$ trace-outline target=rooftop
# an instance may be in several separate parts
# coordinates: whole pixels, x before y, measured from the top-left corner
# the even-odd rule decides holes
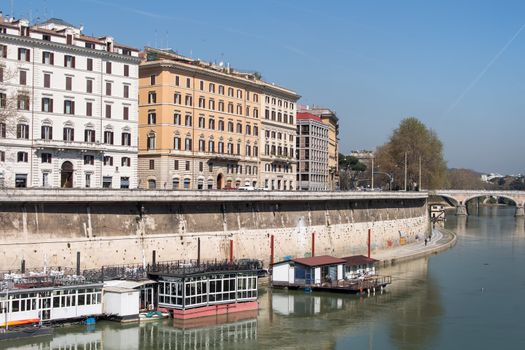
[[[318,266],[333,265],[339,264],[346,263],[346,260],[326,255],[321,255],[323,256],[317,256],[304,258],[300,258],[292,259],[292,261],[298,264],[304,265],[312,267]]]
[[[372,264],[378,262],[379,260],[371,258],[369,258],[363,255],[357,255],[355,256],[350,256],[342,258],[346,261],[346,264],[351,266],[358,265]]]

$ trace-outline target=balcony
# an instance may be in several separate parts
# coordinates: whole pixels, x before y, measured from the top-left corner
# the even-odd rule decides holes
[[[107,150],[107,145],[103,144],[99,142],[89,142],[73,141],[53,140],[41,139],[37,139],[33,142],[35,146],[43,149],[63,149],[85,151],[97,151],[102,152]]]
[[[240,155],[221,153],[212,153],[214,154],[210,154],[210,160],[225,161],[232,161],[237,162],[241,160],[241,156]]]

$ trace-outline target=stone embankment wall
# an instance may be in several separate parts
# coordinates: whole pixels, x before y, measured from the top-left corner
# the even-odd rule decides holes
[[[0,271],[19,269],[22,259],[28,268],[37,268],[45,265],[74,267],[79,251],[81,268],[90,268],[108,265],[151,262],[153,250],[158,261],[197,258],[200,244],[200,259],[227,259],[232,252],[234,258],[258,258],[270,262],[272,235],[274,243],[274,262],[289,256],[300,257],[311,254],[313,235],[315,242],[315,255],[328,254],[339,256],[367,253],[368,229],[371,229],[371,252],[399,245],[401,235],[409,242],[426,232],[429,226],[425,194],[413,195],[404,194],[392,195],[317,195],[296,193],[291,196],[263,194],[229,194],[204,198],[193,197],[189,194],[158,197],[152,192],[131,192],[126,196],[104,198],[82,193],[75,193],[66,200],[63,196],[42,194],[31,196],[14,191],[0,198]]]

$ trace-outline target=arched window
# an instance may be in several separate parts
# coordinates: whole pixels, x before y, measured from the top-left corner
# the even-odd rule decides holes
[[[241,123],[237,123],[236,130],[237,128],[237,133],[243,134],[242,133],[242,125]]]

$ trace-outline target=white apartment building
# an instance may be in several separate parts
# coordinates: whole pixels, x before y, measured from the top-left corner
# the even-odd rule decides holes
[[[262,153],[260,157],[261,162],[260,167],[260,182],[263,188],[274,190],[293,190],[298,189],[295,182],[297,171],[297,162],[295,148],[296,132],[296,103],[300,96],[289,90],[268,84],[264,89],[261,108],[264,116],[261,120],[262,127],[261,142],[263,146]]]
[[[116,43],[112,37],[93,37],[84,35],[81,29],[58,19],[52,19],[32,26],[25,20],[16,20],[0,17],[0,120],[0,158],[0,187],[78,187],[137,188],[137,156],[138,78],[139,50]]]

